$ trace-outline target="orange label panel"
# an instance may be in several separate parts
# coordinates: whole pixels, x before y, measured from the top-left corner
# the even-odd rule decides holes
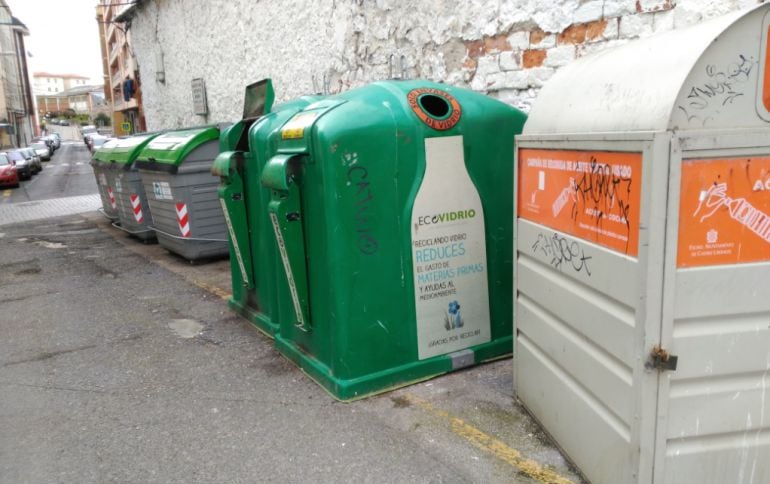
[[[641,153],[519,149],[518,217],[531,221],[634,257],[638,256],[638,246],[642,157]]]
[[[682,165],[677,260],[677,267],[691,267],[743,263],[770,260],[770,157],[694,160],[684,160]]]

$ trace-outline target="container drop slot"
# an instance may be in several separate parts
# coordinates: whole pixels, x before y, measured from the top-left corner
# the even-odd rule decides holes
[[[451,111],[451,107],[448,101],[442,97],[431,94],[425,94],[418,99],[418,102],[424,111],[429,115],[437,119],[444,119]]]

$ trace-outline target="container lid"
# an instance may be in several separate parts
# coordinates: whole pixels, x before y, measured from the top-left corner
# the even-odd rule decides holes
[[[167,132],[151,140],[140,153],[139,158],[142,161],[148,161],[168,165],[179,166],[191,152],[201,145],[207,142],[218,139],[220,134],[219,128],[215,126],[192,128]]]
[[[672,129],[726,129],[768,127],[770,120],[770,74],[766,65],[770,3],[752,9],[735,12],[685,29],[671,31],[582,58],[559,70],[540,92],[524,128],[524,135],[545,134],[598,133],[633,131],[662,131]]]
[[[103,163],[109,163],[111,154],[116,145],[119,140],[117,139],[113,139],[108,141],[98,148],[93,154],[93,161]]]
[[[113,146],[108,158],[110,162],[125,164],[133,163],[142,150],[147,144],[151,140],[159,135],[159,133],[151,133],[147,134],[142,134],[125,138],[118,139]]]

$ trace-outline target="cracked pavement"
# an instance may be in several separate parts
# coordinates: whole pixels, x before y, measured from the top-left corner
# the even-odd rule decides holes
[[[228,309],[225,298],[229,290],[229,261],[192,265],[155,245],[143,244],[114,229],[99,215],[93,212],[0,225],[0,483],[91,482],[521,482],[579,482],[579,477],[513,398],[511,359],[479,366],[352,403],[338,403],[275,350],[272,341]]]

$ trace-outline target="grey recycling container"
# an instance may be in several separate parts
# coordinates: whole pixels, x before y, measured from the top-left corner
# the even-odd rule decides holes
[[[119,226],[112,224],[116,227],[145,242],[154,242],[156,239],[155,232],[149,228],[152,220],[150,209],[136,164],[137,159],[143,148],[160,133],[149,133],[120,139],[116,141],[108,157],[110,162],[106,164],[107,169],[106,176],[109,186],[113,187],[117,207]]]
[[[90,163],[93,169],[97,184],[102,206],[99,210],[105,217],[114,222],[118,220],[117,200],[116,199],[114,186],[110,186],[109,179],[110,172],[109,170],[110,156],[118,140],[110,140],[95,151]]]
[[[515,280],[512,296],[515,304],[514,388],[517,397],[591,483],[630,484],[770,483],[770,160],[770,3],[683,29],[665,33],[582,58],[559,71],[542,90],[516,143]]]
[[[153,224],[151,228],[164,248],[191,261],[204,259],[226,257],[229,253],[225,221],[217,193],[220,180],[211,174],[211,166],[219,151],[218,142],[220,130],[216,125],[171,131],[155,138],[145,146],[137,159],[137,163],[152,214]]]

